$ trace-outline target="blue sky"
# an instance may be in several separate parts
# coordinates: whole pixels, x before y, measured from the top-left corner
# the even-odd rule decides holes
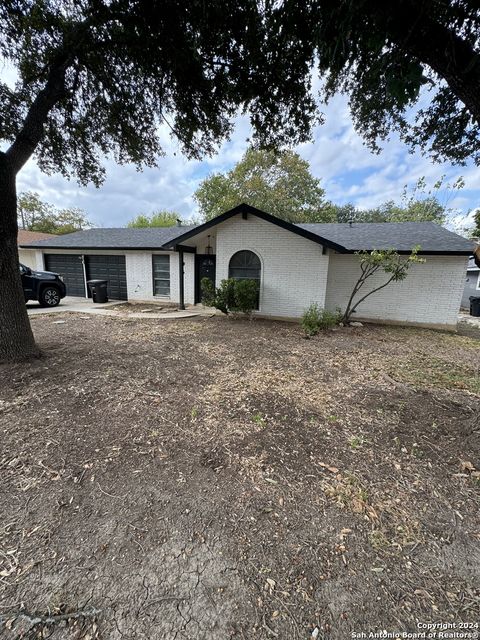
[[[413,186],[422,175],[431,186],[443,173],[451,183],[462,174],[466,183],[465,189],[453,197],[449,203],[457,212],[452,218],[452,227],[459,229],[468,225],[467,214],[480,205],[480,168],[473,165],[458,167],[447,164],[435,164],[419,153],[412,153],[394,134],[383,146],[382,152],[378,155],[370,153],[353,129],[346,97],[337,95],[323,110],[326,122],[315,129],[313,142],[296,146],[296,151],[310,163],[312,173],[320,179],[329,199],[338,204],[352,202],[361,208],[376,206],[387,200],[399,200],[405,184]],[[40,172],[33,159],[24,167],[18,178],[18,191],[32,190],[38,192],[41,198],[59,207],[79,207],[85,210],[94,226],[123,226],[135,215],[161,209],[174,209],[186,218],[197,215],[193,194],[200,183],[209,173],[229,170],[241,158],[247,147],[250,130],[247,117],[238,117],[232,138],[220,146],[216,155],[199,161],[189,161],[183,157],[175,141],[171,139],[167,129],[162,129],[161,134],[166,156],[159,159],[158,168],[137,172],[133,166],[119,166],[110,160],[106,161],[106,180],[99,190],[93,186],[80,187],[73,181],[68,181],[58,175],[48,176]],[[0,78],[11,81],[11,72],[4,67],[0,72]]]

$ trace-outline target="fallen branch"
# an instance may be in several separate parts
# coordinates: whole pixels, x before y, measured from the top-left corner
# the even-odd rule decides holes
[[[102,488],[98,482],[97,481],[97,485],[100,491],[105,495],[112,498],[119,499],[124,499],[126,498],[128,494],[121,496],[111,494],[104,490]]]
[[[70,620],[84,618],[96,618],[102,611],[101,609],[89,608],[90,609],[85,609],[57,615],[36,615],[23,611],[5,616],[0,616],[0,623],[4,624],[9,629],[14,623],[25,622],[28,626],[22,633],[27,633],[40,624],[46,626],[51,625]]]
[[[381,377],[387,382],[391,384],[397,388],[399,388],[405,391],[406,392],[410,393],[414,392],[414,389],[408,385],[405,384],[394,379],[386,373],[382,371]]]

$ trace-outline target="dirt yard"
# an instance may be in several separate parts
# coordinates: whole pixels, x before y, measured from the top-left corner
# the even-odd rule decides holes
[[[32,325],[45,356],[33,363],[0,368],[0,637],[105,640],[347,639],[363,631],[418,631],[417,623],[477,623],[480,619],[480,339],[412,329],[373,327],[339,329],[305,341],[297,325],[212,318],[172,321],[58,315],[33,317]]]

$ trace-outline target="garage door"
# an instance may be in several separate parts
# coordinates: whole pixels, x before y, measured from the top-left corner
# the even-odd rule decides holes
[[[44,254],[46,270],[60,274],[63,278],[66,285],[67,295],[72,296],[80,296],[85,297],[85,289],[83,268],[81,255],[73,254]]]
[[[115,255],[85,255],[87,276],[87,280],[94,279],[104,279],[108,281],[108,295],[110,299],[127,300],[127,286],[126,273],[125,256]]]

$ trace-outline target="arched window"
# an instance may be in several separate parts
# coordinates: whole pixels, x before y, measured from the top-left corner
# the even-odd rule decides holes
[[[257,280],[260,285],[261,264],[260,260],[256,254],[248,250],[243,250],[236,253],[231,257],[229,265],[229,278],[242,279],[250,279]]]
[[[243,250],[234,254],[231,258],[229,264],[229,278],[240,279],[251,279],[257,281],[258,285],[258,290],[260,293],[261,263],[259,257],[254,253],[248,250]],[[256,309],[259,310],[259,294],[257,300]]]

